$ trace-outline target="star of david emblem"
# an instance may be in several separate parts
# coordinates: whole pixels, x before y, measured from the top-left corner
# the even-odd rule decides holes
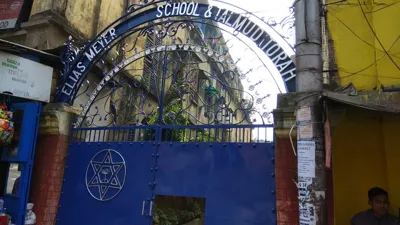
[[[112,199],[117,196],[122,189],[124,185],[125,181],[126,173],[125,161],[121,154],[114,150],[110,149],[106,149],[99,152],[93,157],[89,163],[86,173],[86,184],[88,192],[90,193],[92,197],[100,201],[107,201]]]

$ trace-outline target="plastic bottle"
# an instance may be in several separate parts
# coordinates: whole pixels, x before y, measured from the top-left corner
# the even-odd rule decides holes
[[[0,215],[3,215],[4,213],[4,201],[1,197],[0,199]]]

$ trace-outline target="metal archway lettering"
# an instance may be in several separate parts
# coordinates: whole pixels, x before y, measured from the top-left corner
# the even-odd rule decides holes
[[[234,29],[237,34],[242,34],[255,43],[271,60],[281,75],[285,82],[286,87],[289,92],[295,92],[295,84],[296,68],[291,58],[277,42],[267,32],[254,22],[246,15],[239,14],[226,9],[222,9],[211,5],[193,2],[188,3],[184,2],[171,3],[168,1],[160,1],[149,3],[138,10],[131,12],[117,20],[107,28],[80,51],[74,60],[72,65],[65,74],[65,79],[58,92],[57,101],[59,102],[72,103],[75,95],[76,95],[90,68],[99,58],[109,50],[112,45],[130,31],[146,23],[158,20],[166,19],[174,17],[191,17],[210,20],[225,25]]]
[[[207,225],[235,223],[254,225],[259,224],[276,224],[275,170],[273,144],[269,142],[273,129],[269,98],[277,83],[266,63],[273,64],[265,59],[267,55],[284,76],[289,91],[295,80],[294,66],[289,57],[267,32],[255,23],[259,18],[246,14],[235,13],[204,4],[188,2],[154,1],[150,0],[130,8],[129,12],[111,25],[86,45],[68,40],[65,54],[62,59],[66,66],[62,78],[62,87],[58,89],[59,101],[70,103],[82,110],[71,130],[66,173],[60,203],[65,206],[58,211],[59,225],[94,223],[100,225],[113,224],[117,219],[120,223],[149,224],[186,223],[200,218]],[[185,199],[192,195],[205,200],[214,207],[201,208],[191,207],[173,222],[173,218],[160,219],[167,208],[157,203],[161,196],[181,196]],[[78,198],[85,202],[76,207],[73,200]],[[244,210],[253,212],[251,217],[237,212]],[[236,49],[240,49],[240,57],[234,58]],[[85,210],[83,217],[76,215]]]

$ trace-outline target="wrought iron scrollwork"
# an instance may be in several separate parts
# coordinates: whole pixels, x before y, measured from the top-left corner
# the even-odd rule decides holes
[[[269,26],[273,28],[279,30],[276,32],[280,34],[278,35],[287,40],[293,37],[294,35],[295,24],[294,9],[292,6],[290,9],[289,7],[289,15],[285,16],[284,18],[277,21],[275,18],[268,18],[267,23]]]
[[[271,122],[271,112],[266,102],[271,94],[261,87],[270,81],[263,79],[254,78],[254,73],[271,73],[266,65],[251,47],[246,44],[235,32],[230,32],[212,22],[194,18],[182,18],[172,19],[168,18],[146,24],[139,29],[121,38],[100,60],[95,62],[96,73],[100,80],[90,79],[83,83],[76,98],[75,105],[81,106],[82,112],[75,124],[76,127],[84,127],[124,125],[200,125],[229,124],[233,125],[262,124]],[[70,38],[66,44],[66,50],[62,59],[65,65],[65,73],[69,71],[70,67],[81,50],[85,48],[84,44],[77,45]],[[260,19],[273,29],[277,27],[280,29],[293,27],[292,20],[289,16],[283,20],[277,22],[272,19]],[[245,47],[241,57],[235,61],[231,58],[229,49],[235,47],[232,40],[239,40]],[[157,1],[153,0],[141,2],[128,8],[128,14],[164,1]],[[239,65],[245,59],[249,61],[248,55],[252,55],[251,66],[242,71]],[[212,33],[202,32],[199,26],[205,26],[218,32]],[[183,30],[191,33],[181,40]],[[249,12],[248,17],[257,17]],[[142,44],[148,42],[152,36],[151,44]]]
[[[90,95],[88,103],[82,106],[83,110],[76,126],[81,125],[84,117],[86,121],[85,126],[95,126],[100,121],[102,126],[116,124],[122,125],[126,123],[140,124],[144,119],[163,124],[180,124],[184,114],[190,124],[212,124],[226,122],[228,115],[232,121],[234,118],[236,122],[227,121],[231,123],[251,123],[250,115],[257,112],[251,107],[254,101],[250,93],[244,91],[238,87],[232,87],[232,81],[235,80],[235,86],[240,85],[240,79],[234,61],[204,46],[185,44],[167,45],[155,46],[138,53],[116,65],[114,69],[109,71],[102,81],[98,83]],[[165,79],[171,83],[167,89],[161,90],[159,84],[154,85],[157,91],[151,90],[151,84],[146,82],[141,75],[136,75],[129,80],[118,77],[118,73],[131,63],[141,59],[148,55],[169,54],[161,64],[176,65],[166,71],[163,78],[155,74],[155,80],[159,81]],[[166,111],[162,113],[161,122],[155,115],[159,114],[156,104],[147,104],[146,100],[151,98],[165,98]],[[223,72],[213,73],[200,69],[201,64],[215,64],[214,67],[220,67]],[[202,115],[206,120],[199,120],[197,115],[188,110],[195,104],[203,109]],[[94,102],[112,102],[109,110],[101,110],[96,106],[90,111]],[[122,113],[112,113],[126,111],[127,105],[134,105],[137,112],[126,115]],[[201,54],[207,57],[203,62],[199,60],[195,54]],[[109,93],[102,97],[98,97],[100,92]],[[111,86],[106,84],[111,81],[115,81]],[[117,100],[111,101],[116,96],[120,96]],[[194,57],[198,59],[192,61],[188,60]],[[247,95],[248,99],[244,99],[242,95]],[[199,72],[203,77],[199,79]],[[91,85],[88,83],[86,90]],[[140,117],[140,120],[133,118]]]

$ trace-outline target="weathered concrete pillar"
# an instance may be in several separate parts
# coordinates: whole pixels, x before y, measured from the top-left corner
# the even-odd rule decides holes
[[[32,174],[32,179],[29,199],[34,205],[34,209],[37,219],[37,225],[54,225],[56,221],[56,217],[61,190],[65,164],[65,160],[68,149],[68,145],[70,130],[73,119],[78,112],[75,108],[65,104],[53,103],[45,106],[42,113],[40,121],[39,134],[36,147],[34,164]]]
[[[278,95],[278,100],[277,109],[273,111],[274,117],[275,148],[276,160],[276,184],[277,206],[277,217],[278,225],[288,225],[299,224],[299,213],[298,192],[296,183],[297,179],[297,158],[295,154],[290,140],[290,136],[292,137],[292,141],[295,148],[297,144],[297,136],[296,127],[293,128],[290,134],[291,127],[296,124],[295,110],[296,110],[296,93],[290,93],[288,94],[282,94]]]
[[[290,93],[278,95],[277,108],[274,112],[274,129],[276,146],[275,150],[276,158],[276,173],[277,215],[278,225],[288,225],[299,224],[298,194],[298,190],[295,182],[297,181],[297,156],[293,153],[297,151],[297,131],[296,127],[293,128],[290,137],[289,135],[291,129],[296,123],[295,111],[296,109],[296,98],[298,98],[298,93]],[[326,174],[327,180],[327,185],[326,200],[328,215],[326,224],[330,225],[334,224],[334,205],[333,176],[332,169],[328,169]],[[329,112],[331,124],[331,135],[333,135],[341,119],[345,112],[345,108],[337,105],[333,107],[329,104]],[[294,151],[290,140],[291,135],[292,139],[295,149]]]

